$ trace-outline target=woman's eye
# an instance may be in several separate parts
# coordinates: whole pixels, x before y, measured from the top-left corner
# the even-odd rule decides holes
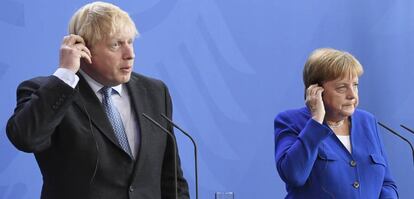
[[[336,90],[339,92],[345,92],[346,91],[346,87],[345,86],[340,86],[342,87],[338,87]]]

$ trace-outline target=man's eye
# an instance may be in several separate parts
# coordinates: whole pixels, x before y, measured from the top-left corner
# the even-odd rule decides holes
[[[109,46],[114,49],[119,47],[119,43],[117,41],[116,43],[113,43]]]

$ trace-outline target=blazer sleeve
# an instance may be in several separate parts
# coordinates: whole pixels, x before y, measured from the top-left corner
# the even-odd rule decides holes
[[[189,194],[187,181],[185,180],[181,166],[178,150],[178,148],[174,149],[174,145],[172,139],[167,139],[167,143],[166,150],[164,154],[162,177],[162,198],[175,198],[175,185],[174,150],[177,150],[177,180],[178,198],[183,199],[189,199]],[[166,115],[168,118],[172,118],[172,103],[170,95],[167,87],[163,83],[165,97],[166,109]],[[169,124],[167,129],[174,134],[173,126]]]
[[[374,118],[375,131],[376,137],[378,142],[377,143],[380,147],[381,153],[386,163],[385,174],[382,188],[381,189],[380,199],[395,199],[399,198],[398,194],[398,190],[394,180],[393,179],[390,172],[386,155],[384,151],[384,146],[381,137],[379,136],[378,129],[377,121]]]
[[[317,157],[319,144],[327,137],[331,134],[330,129],[312,119],[308,119],[307,121],[302,121],[306,123],[303,129],[298,132],[298,128],[296,127],[302,118],[297,117],[295,114],[288,114],[288,112],[283,112],[276,117],[274,122],[275,136],[275,158],[277,170],[282,180],[287,184],[294,186],[300,186],[304,185],[310,174]]]
[[[47,77],[41,77],[23,82],[17,87],[17,104],[13,114],[7,122],[6,132],[8,137],[14,146],[20,150],[26,152],[39,152],[47,148],[51,145],[51,137],[55,129],[63,119],[65,111],[72,102],[75,90],[66,84],[61,80],[54,76]]]

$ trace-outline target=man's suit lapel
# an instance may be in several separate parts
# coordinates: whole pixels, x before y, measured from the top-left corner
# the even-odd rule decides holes
[[[75,102],[82,110],[86,109],[87,113],[86,113],[90,119],[93,125],[101,132],[114,144],[123,151],[116,138],[114,132],[110,123],[108,120],[99,100],[84,78],[79,74],[78,75],[80,78],[77,88],[81,96]]]
[[[142,116],[142,113],[152,114],[148,112],[152,109],[148,103],[147,90],[141,81],[138,76],[131,76],[130,81],[126,84],[130,97],[132,105],[136,114],[137,121],[139,126],[140,138],[139,149],[137,154],[137,158],[135,166],[134,172],[138,170],[142,167],[145,162],[143,159],[145,155],[142,154],[147,152],[145,150],[151,147],[145,146],[149,143],[148,140],[151,136],[150,133],[154,133],[151,129],[154,127]]]

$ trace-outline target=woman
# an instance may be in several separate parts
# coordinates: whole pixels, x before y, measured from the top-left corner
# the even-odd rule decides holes
[[[333,198],[354,199],[398,198],[397,188],[390,174],[381,140],[378,134],[377,123],[372,114],[356,108],[358,104],[358,80],[364,71],[361,64],[349,53],[333,49],[316,49],[308,58],[303,71],[303,80],[306,88],[305,97],[306,107],[282,112],[275,119],[275,156],[277,169],[280,176],[286,184],[287,194],[286,198]]]

